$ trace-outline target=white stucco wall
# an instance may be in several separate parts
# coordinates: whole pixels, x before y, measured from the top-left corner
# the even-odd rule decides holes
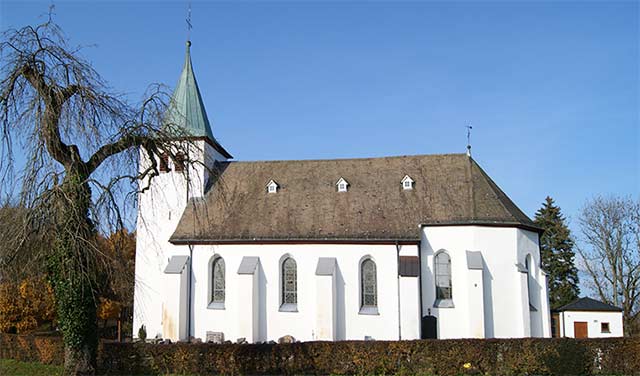
[[[550,312],[548,303],[547,292],[546,276],[540,267],[541,261],[539,252],[538,235],[534,232],[518,229],[517,234],[518,262],[525,266],[527,257],[531,257],[530,269],[528,279],[528,284],[529,292],[527,297],[530,303],[536,310],[529,310],[529,332],[531,337],[550,337]]]
[[[483,270],[469,269],[471,270],[467,270],[467,283],[463,288],[468,289],[468,310],[467,315],[469,322],[469,329],[468,336],[471,338],[485,338],[484,300]]]
[[[225,310],[230,306],[240,306],[244,308],[235,311],[237,315],[235,320],[226,322],[225,325],[226,330],[215,330],[221,327],[210,328],[207,331],[218,332],[222,332],[225,336],[225,340],[229,340],[230,329],[235,329],[236,338],[232,339],[244,338],[249,342],[258,342],[260,339],[260,332],[259,328],[260,320],[260,279],[261,273],[259,265],[252,274],[235,274],[234,278],[236,291],[240,293],[233,294],[229,294],[225,301],[224,308],[215,310],[221,312]],[[206,331],[203,335],[195,337],[206,338]],[[193,293],[202,293],[202,291],[195,291],[191,294],[193,299]],[[192,335],[198,333],[192,329]],[[197,308],[192,304],[191,309]],[[229,274],[227,273],[227,279]]]
[[[164,300],[162,308],[162,329],[163,337],[176,341],[188,339],[187,317],[188,313],[188,303],[187,299],[188,293],[188,284],[189,270],[187,265],[180,274],[165,274],[165,288],[163,296]]]
[[[516,228],[479,226],[433,226],[423,228],[421,244],[423,277],[422,281],[423,311],[425,315],[429,312],[438,318],[438,338],[470,338],[477,337],[476,312],[482,312],[484,323],[484,338],[529,337],[531,325],[528,298],[526,292],[526,279],[516,266],[517,262],[524,265],[526,255],[530,254],[535,265],[540,265],[537,233]],[[434,253],[445,249],[451,258],[453,301],[454,308],[442,308],[434,307],[435,298]],[[467,263],[466,251],[478,251],[482,253],[484,268],[482,272],[483,298],[481,302],[473,298],[473,289],[477,283],[473,282],[474,273],[470,273]],[[534,323],[542,336],[550,337],[549,316],[541,313],[534,318]],[[545,293],[543,298],[539,289],[534,288],[540,312],[549,311]],[[532,276],[534,287],[546,285],[545,279],[538,266]]]
[[[420,307],[419,284],[419,277],[400,277],[400,297],[401,305],[400,309],[401,325],[401,339],[405,340],[420,339]]]
[[[336,340],[337,328],[337,276],[335,271],[330,275],[316,275],[315,281],[316,285],[315,297],[316,303],[315,309],[316,315],[314,334],[315,340],[322,340],[331,341]]]
[[[189,255],[188,247],[176,247],[168,242],[186,206],[188,197],[196,197],[201,196],[208,177],[207,171],[201,163],[191,165],[188,172],[190,183],[187,188],[187,174],[174,172],[173,162],[169,161],[170,172],[162,172],[152,180],[151,184],[146,181],[141,182],[140,189],[150,186],[148,190],[139,195],[138,212],[136,231],[136,254],[134,300],[133,335],[137,337],[138,330],[143,323],[146,327],[148,339],[158,335],[163,336],[163,322],[168,317],[174,320],[166,309],[167,293],[175,288],[169,278],[165,278],[164,271],[169,258],[176,255]],[[219,154],[203,141],[195,141],[192,145],[189,158],[193,160],[207,160],[208,165]],[[140,167],[141,171],[147,168],[150,164],[146,153],[140,152]]]
[[[192,332],[195,337],[205,338],[207,331],[224,332],[225,338],[233,341],[245,335],[240,335],[238,319],[246,308],[242,298],[236,300],[235,296],[250,298],[250,293],[246,288],[240,289],[237,271],[243,256],[255,256],[260,258],[258,319],[259,335],[257,341],[277,340],[284,335],[291,335],[300,341],[310,341],[324,336],[316,335],[319,309],[323,309],[323,303],[317,300],[317,288],[328,276],[317,276],[315,273],[319,257],[335,257],[337,262],[336,277],[336,340],[353,339],[363,339],[367,336],[381,340],[399,339],[397,256],[396,245],[346,244],[239,244],[235,245],[196,245],[193,252],[193,327]],[[377,263],[378,314],[360,314],[360,288],[359,273],[360,261],[369,256]],[[297,312],[280,312],[280,264],[284,254],[294,258],[297,265],[297,287],[298,295]],[[226,269],[226,286],[227,296],[224,309],[208,309],[209,259],[215,255],[224,258]],[[414,337],[418,336],[416,327]]]
[[[404,340],[421,339],[420,283],[421,277],[403,276],[399,276],[400,283],[399,287],[400,303],[401,339]],[[419,257],[419,247],[416,245],[399,245],[399,256],[410,256]]]
[[[622,337],[624,333],[623,328],[622,312],[596,311],[568,311],[559,313],[560,327],[560,336],[574,338],[574,322],[587,322],[588,338],[617,337]],[[609,323],[610,333],[605,333],[601,331],[601,323]]]

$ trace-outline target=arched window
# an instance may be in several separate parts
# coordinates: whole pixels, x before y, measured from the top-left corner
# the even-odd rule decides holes
[[[224,303],[225,299],[225,264],[223,258],[217,256],[211,265],[211,290],[210,303]]]
[[[168,163],[169,157],[167,153],[162,153],[159,160],[159,170],[162,172],[168,172],[169,170]]]
[[[287,257],[282,264],[282,305],[297,305],[297,266],[295,261],[292,257]]]
[[[175,155],[175,164],[174,164],[176,173],[177,172],[181,172],[184,170],[185,164],[185,156],[183,153],[179,152]]]
[[[532,294],[532,287],[531,289],[533,274],[534,271],[532,269],[533,267],[532,258],[530,254],[526,256],[525,261],[525,267],[527,271],[527,290],[529,303],[529,307],[530,311],[537,311],[537,310],[534,303],[534,298]]]
[[[439,252],[435,257],[435,274],[436,296],[436,300],[452,300],[452,286],[451,263],[450,256],[445,252]]]
[[[361,264],[361,308],[373,307],[377,307],[377,283],[376,266],[375,262],[371,259],[365,259]]]

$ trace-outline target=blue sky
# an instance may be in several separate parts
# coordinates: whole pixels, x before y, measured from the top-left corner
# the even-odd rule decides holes
[[[339,158],[465,152],[467,123],[473,125],[472,141],[474,158],[527,214],[532,217],[547,194],[555,198],[575,227],[579,210],[587,198],[597,194],[635,195],[640,193],[639,2],[203,2],[193,1],[192,60],[216,138],[239,160]],[[186,33],[186,2],[55,2],[55,18],[74,44],[91,45],[83,52],[115,90],[139,99],[149,83],[160,82],[175,86],[183,63]],[[50,2],[13,2],[4,0],[0,4],[1,30],[41,22]]]

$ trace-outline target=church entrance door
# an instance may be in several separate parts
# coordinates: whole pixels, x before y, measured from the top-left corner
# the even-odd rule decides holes
[[[437,339],[437,318],[431,315],[427,315],[422,318],[422,332],[421,339]]]

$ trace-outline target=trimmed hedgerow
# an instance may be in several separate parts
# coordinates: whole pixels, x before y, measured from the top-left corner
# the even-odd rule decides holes
[[[256,345],[226,344],[188,344],[102,343],[99,350],[98,367],[99,373],[114,374],[226,374],[230,375],[253,374],[346,374],[455,375],[468,374],[513,375],[533,374],[540,375],[613,375],[640,375],[640,338],[611,338],[607,339],[471,339],[449,340],[309,342],[289,344],[260,344]],[[0,335],[0,357],[29,361],[38,361],[50,364],[61,364],[63,359],[63,344],[59,339],[12,335]],[[18,346],[13,350],[7,346]]]
[[[0,333],[0,358],[7,359],[12,359],[25,362],[36,362],[53,365],[62,365],[64,361],[64,345],[62,339],[59,337],[23,335],[4,334]]]

